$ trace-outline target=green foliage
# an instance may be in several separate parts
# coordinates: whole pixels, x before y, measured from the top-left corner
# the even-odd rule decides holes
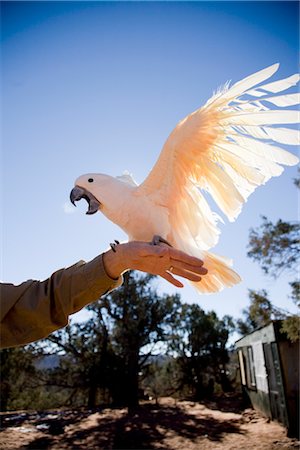
[[[138,276],[132,272],[124,275],[124,282],[121,287],[88,307],[93,317],[85,323],[73,324],[50,335],[41,345],[44,351],[50,351],[62,355],[60,366],[44,374],[43,384],[53,388],[57,387],[64,391],[68,402],[75,406],[86,405],[92,408],[101,402],[112,402],[116,405],[126,405],[131,408],[135,408],[138,404],[139,392],[139,374],[151,354],[151,350],[157,343],[165,341],[168,335],[168,330],[173,320],[180,301],[178,296],[159,296],[153,288],[152,284],[153,276]],[[142,347],[149,349],[148,353],[141,356]]]
[[[117,382],[118,390],[114,395],[115,399],[118,403],[123,402],[131,409],[138,407],[139,379],[139,374],[149,358],[151,351],[140,357],[142,347],[154,348],[157,343],[166,341],[170,332],[170,328],[175,319],[180,302],[179,296],[158,295],[151,283],[154,277],[150,275],[138,276],[132,272],[125,274],[123,284],[118,291],[114,291],[102,301],[113,324],[112,343],[115,352],[122,362],[122,383]],[[91,308],[95,308],[94,304]]]
[[[158,404],[159,397],[173,396],[181,389],[181,382],[179,368],[175,358],[165,356],[165,358],[159,358],[159,357],[149,364],[143,369],[142,387],[149,397],[154,398]]]
[[[280,309],[274,307],[271,302],[268,298],[268,294],[265,290],[257,291],[253,290],[249,290],[250,305],[248,309],[243,309],[244,320],[240,319],[237,322],[237,327],[240,334],[244,335],[248,334],[258,328],[267,325],[271,320],[282,319],[286,316]]]
[[[292,290],[291,291],[291,298],[298,307],[300,308],[300,282],[298,281],[293,281],[295,282],[291,282],[290,285]]]
[[[156,343],[166,339],[168,332],[168,328],[173,322],[178,308],[180,304],[180,299],[178,295],[168,296],[170,295],[159,296],[153,288],[151,283],[154,277],[150,275],[138,276],[132,272],[124,274],[124,284],[117,290],[110,293],[101,303],[102,307],[104,306],[113,322],[113,342],[117,353],[123,355],[127,353],[129,349],[137,351],[148,344],[152,346]],[[95,310],[98,306],[94,304],[90,306],[90,310]]]
[[[249,249],[248,256],[259,263],[265,273],[275,278],[284,272],[290,272],[299,274],[300,244],[300,222],[285,222],[280,219],[274,224],[264,216],[262,216],[263,224],[257,229],[251,229],[249,237]],[[282,332],[286,333],[289,339],[293,342],[299,340],[299,316],[295,314],[291,314],[274,307],[267,298],[267,292],[257,293],[250,291],[250,306],[249,311],[244,311],[245,321],[241,320],[237,323],[240,333],[244,335],[273,319],[283,319]],[[297,279],[290,283],[291,289],[291,298],[300,309],[300,281]],[[294,183],[299,189],[300,185],[300,179],[299,177],[294,180]]]
[[[286,334],[292,342],[296,342],[299,338],[300,319],[298,315],[288,313],[288,312],[274,306],[267,297],[268,293],[264,290],[260,291],[249,290],[250,304],[249,308],[243,310],[244,319],[237,320],[237,328],[240,334],[244,336],[250,333],[258,328],[266,325],[273,320],[282,320],[281,332]],[[298,283],[294,290],[299,289]]]
[[[52,370],[37,370],[37,364],[40,358],[45,356],[40,351],[39,344],[32,344],[23,347],[4,349],[0,351],[1,365],[0,364],[1,382],[0,396],[1,402],[1,411],[25,409],[47,409],[61,406],[68,403],[70,392],[60,387],[47,382],[52,379]]]
[[[294,183],[297,188],[300,188],[300,168],[298,165],[298,177],[294,179]]]
[[[283,333],[286,333],[289,338],[291,342],[295,342],[299,340],[300,336],[300,317],[297,315],[291,315],[284,320],[280,331]]]
[[[212,395],[215,381],[221,384],[224,391],[231,389],[226,375],[226,364],[228,361],[228,353],[226,346],[230,332],[234,326],[233,321],[229,316],[225,316],[221,321],[214,311],[206,313],[197,305],[193,305],[183,304],[179,319],[172,342],[172,348],[178,356],[177,359],[182,375],[182,384],[190,386],[194,399],[201,399],[203,396]]]
[[[104,390],[110,386],[112,368],[114,368],[119,364],[111,346],[107,325],[103,316],[100,307],[95,313],[91,319],[84,323],[76,323],[54,333],[43,342],[47,345],[51,343],[52,352],[63,353],[59,367],[48,372],[44,382],[49,386],[54,386],[59,387],[68,393],[69,398],[68,402],[74,406],[80,406],[85,405],[89,407],[96,406],[98,395],[98,390]]]
[[[1,405],[1,411],[5,411],[10,408],[13,402],[18,398],[18,394],[24,381],[23,372],[23,367],[32,370],[32,365],[31,356],[21,348],[15,348],[11,349],[9,348],[0,351],[1,361],[0,369],[1,373],[1,387],[0,391]]]
[[[32,389],[31,381],[32,377],[37,374],[33,364],[35,356],[30,347],[19,347],[15,348],[4,349],[0,351],[0,362],[1,384],[0,394],[1,404],[1,411],[5,411],[11,409],[27,408],[30,407],[31,401],[31,387]]]
[[[258,229],[250,229],[249,244],[250,249],[248,253],[248,256],[260,264],[264,272],[273,276],[276,277],[282,273],[283,271],[294,270],[298,267],[300,255],[300,250],[299,246],[300,240],[299,235],[300,227],[300,223],[285,222],[279,219],[275,225],[264,216],[262,217],[263,223]]]

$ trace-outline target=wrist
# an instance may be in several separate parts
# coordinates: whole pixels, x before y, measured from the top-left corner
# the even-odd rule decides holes
[[[122,273],[128,270],[128,266],[126,262],[126,258],[124,256],[124,247],[127,244],[119,244],[116,248],[116,253],[112,250],[108,250],[107,252],[103,253],[103,258],[102,256],[104,268],[108,276],[113,279],[118,279]]]

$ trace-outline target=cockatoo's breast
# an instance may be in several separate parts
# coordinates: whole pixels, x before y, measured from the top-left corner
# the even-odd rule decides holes
[[[122,210],[126,211],[126,216],[119,210],[119,219],[118,224],[127,234],[130,240],[151,241],[154,235],[158,235],[166,239],[170,239],[171,231],[169,220],[169,212],[167,207],[157,204],[153,198],[144,196],[134,195],[137,193],[132,193],[132,194],[126,203],[122,205]]]

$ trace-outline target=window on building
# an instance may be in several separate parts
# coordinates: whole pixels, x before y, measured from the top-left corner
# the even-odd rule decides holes
[[[250,346],[239,348],[238,351],[239,364],[240,368],[241,380],[242,385],[246,386],[250,389],[256,389],[256,384],[255,367],[253,353],[253,348]]]
[[[244,385],[246,385],[246,377],[245,364],[243,352],[240,348],[240,350],[238,350],[238,355],[240,368],[241,378],[241,383]]]
[[[247,347],[247,351],[248,369],[249,367],[248,373],[249,377],[248,382],[248,387],[250,388],[254,388],[256,387],[255,368],[253,356],[253,350],[251,346]]]

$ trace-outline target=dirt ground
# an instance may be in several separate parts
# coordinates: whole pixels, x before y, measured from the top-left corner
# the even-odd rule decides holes
[[[269,421],[251,409],[243,409],[235,402],[231,400],[219,402],[197,403],[186,401],[180,401],[176,402],[170,398],[160,399],[159,405],[150,402],[144,403],[136,414],[128,416],[126,409],[115,409],[107,408],[96,411],[78,410],[51,411],[40,413],[35,412],[1,413],[0,449],[5,450],[45,449],[56,450],[123,450],[127,449],[138,450],[146,449],[177,450],[277,450],[299,449],[299,442],[294,439],[287,438],[285,429],[277,423]]]

